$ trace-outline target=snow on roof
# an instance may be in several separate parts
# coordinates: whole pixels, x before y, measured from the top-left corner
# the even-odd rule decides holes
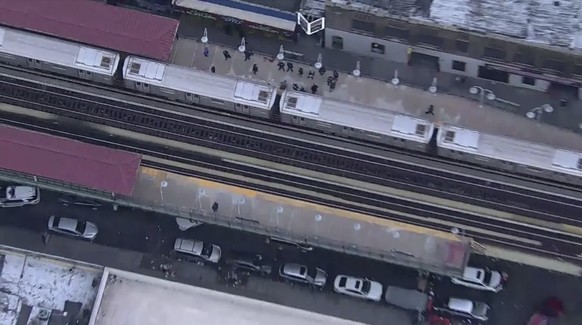
[[[23,255],[8,251],[0,251],[0,325],[16,325],[18,318],[30,319],[44,309],[61,311],[65,310],[65,301],[81,303],[81,309],[92,309],[98,291],[94,284],[94,280],[99,280],[101,276],[101,270],[78,266],[74,264],[35,256]],[[22,313],[29,313],[29,315],[19,315]]]
[[[371,13],[380,16],[405,17],[427,22],[479,32],[493,33],[520,39],[535,43],[541,43],[559,47],[582,48],[582,2],[578,0],[433,0],[426,1],[406,0],[401,1],[385,0],[331,0],[332,4]]]

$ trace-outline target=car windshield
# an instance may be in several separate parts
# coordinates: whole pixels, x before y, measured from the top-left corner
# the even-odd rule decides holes
[[[83,234],[85,231],[86,227],[86,223],[81,221],[80,221],[76,223],[78,224],[77,225],[75,231],[76,229],[76,232]]]
[[[211,256],[213,250],[213,246],[210,244],[204,243],[201,255],[208,258]]]
[[[492,275],[492,272],[488,271],[485,271],[484,274],[484,278],[483,282],[486,284],[490,284]]]
[[[371,286],[371,282],[366,280],[362,282],[361,291],[366,294],[370,292]]]

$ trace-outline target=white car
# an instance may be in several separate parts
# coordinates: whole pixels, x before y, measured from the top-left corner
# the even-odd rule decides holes
[[[177,238],[175,242],[174,251],[201,258],[210,262],[216,263],[220,260],[221,256],[221,248],[217,245],[205,243],[201,241],[194,240],[181,238]]]
[[[286,263],[281,266],[279,270],[279,275],[284,278],[292,281],[305,283],[311,285],[321,288],[324,287],[327,281],[327,273],[322,269],[315,267],[310,268],[304,265],[299,264],[295,263]]]
[[[54,216],[50,216],[48,223],[48,230],[59,233],[76,237],[80,237],[92,240],[97,236],[98,230],[97,226],[94,223],[85,221],[80,221],[76,219],[68,218],[62,218]]]
[[[440,307],[435,307],[436,310],[440,312],[445,313],[452,316],[465,318],[466,319],[472,319],[482,321],[487,321],[488,319],[487,313],[490,308],[488,305],[482,302],[477,302],[466,299],[456,298],[450,298],[446,306]]]
[[[17,185],[18,186],[9,186],[4,189],[0,190],[0,207],[20,207],[25,205],[29,205],[38,204],[40,201],[40,191],[37,187]]]
[[[354,297],[376,301],[377,302],[382,299],[383,286],[378,282],[366,279],[360,278],[344,275],[339,275],[335,278],[334,285],[334,289],[336,292],[348,295]]]
[[[456,278],[454,277],[450,280],[455,284],[460,285],[479,290],[483,290],[495,292],[497,293],[503,289],[503,283],[506,276],[500,272],[497,271],[487,270],[480,268],[470,267],[466,267],[463,273],[463,278]]]

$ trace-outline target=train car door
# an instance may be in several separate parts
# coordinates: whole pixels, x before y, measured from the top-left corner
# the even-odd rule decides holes
[[[88,80],[92,80],[92,73],[89,71],[82,70],[78,70],[78,77],[82,79]]]
[[[150,86],[149,84],[140,82],[136,82],[135,85],[136,85],[136,89],[142,92],[150,93],[151,91]]]

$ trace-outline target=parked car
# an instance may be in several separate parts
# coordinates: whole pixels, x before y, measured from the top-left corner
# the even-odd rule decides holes
[[[389,304],[414,313],[416,321],[420,323],[424,321],[425,315],[429,310],[432,305],[432,291],[426,292],[422,292],[416,289],[409,289],[393,286],[387,286],[385,294],[385,301]]]
[[[180,217],[176,217],[176,221],[180,230],[182,231],[202,225],[203,223],[193,219],[184,218]]]
[[[97,236],[98,230],[97,226],[94,223],[86,221],[81,221],[76,219],[59,217],[53,215],[49,218],[48,225],[48,229],[51,231],[63,234],[92,240]]]
[[[271,236],[267,238],[267,242],[270,243],[277,244],[279,245],[279,249],[283,249],[285,246],[299,249],[300,251],[305,253],[308,252],[313,251],[313,246],[303,243],[299,243],[291,240],[283,239],[285,238]]]
[[[488,270],[481,268],[470,267],[466,267],[461,278],[454,277],[450,280],[455,284],[479,290],[483,290],[495,292],[497,293],[503,289],[503,285],[507,279],[507,275],[498,271]]]
[[[287,263],[282,265],[279,271],[280,276],[286,279],[293,281],[300,282],[308,284],[319,287],[324,287],[327,280],[327,273],[323,270],[319,268],[310,268],[304,265],[293,263]]]
[[[102,203],[96,200],[95,200],[74,195],[64,195],[60,197],[59,196],[58,200],[62,205],[67,206],[73,205],[87,207],[96,210],[103,205],[102,204]]]
[[[201,258],[210,262],[216,263],[220,260],[221,256],[221,248],[217,245],[205,243],[204,242],[190,239],[181,238],[177,238],[175,242],[174,249],[177,252],[185,254],[192,256]]]
[[[359,298],[376,301],[380,301],[382,298],[383,287],[379,282],[373,281],[367,279],[355,277],[344,275],[339,275],[335,278],[334,285],[334,290],[339,293]]]
[[[25,205],[29,205],[38,204],[40,201],[40,191],[38,187],[19,185],[9,186],[3,189],[0,189],[0,207],[20,207]]]
[[[443,306],[437,307],[433,307],[436,311],[455,317],[465,318],[471,320],[487,321],[488,319],[487,313],[490,308],[488,305],[482,302],[477,302],[466,299],[456,298],[450,298],[447,303]]]
[[[252,254],[238,253],[236,257],[228,260],[227,263],[238,269],[250,271],[268,275],[272,273],[272,265],[270,261],[266,261],[261,254]]]

